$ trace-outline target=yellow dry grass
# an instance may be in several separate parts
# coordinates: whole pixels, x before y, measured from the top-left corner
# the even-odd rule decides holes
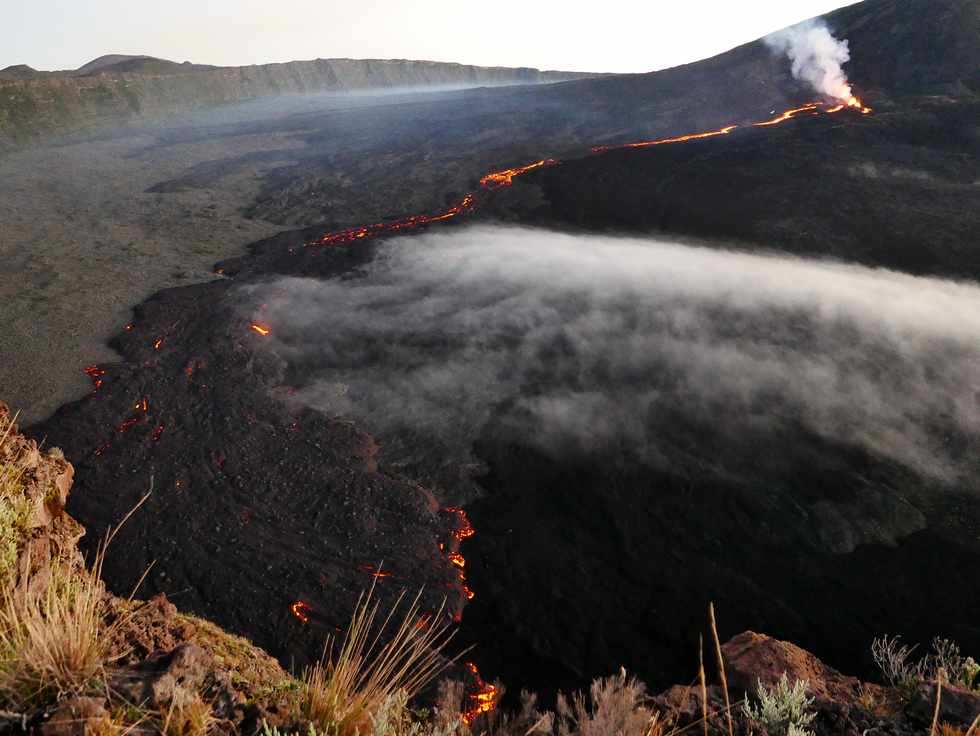
[[[13,708],[29,707],[81,692],[102,676],[109,657],[107,627],[103,620],[104,589],[99,579],[102,557],[100,553],[91,574],[79,575],[59,561],[53,561],[47,585],[18,585],[12,577],[6,581],[0,594],[0,701]]]
[[[342,736],[371,732],[372,719],[390,698],[401,695],[408,699],[414,697],[452,663],[441,654],[453,635],[441,608],[424,623],[420,615],[420,594],[415,597],[395,624],[405,593],[400,596],[381,622],[379,615],[379,603],[373,600],[374,587],[359,599],[346,634],[337,654],[333,654],[333,642],[329,640],[323,662],[305,670],[299,701],[299,716],[315,724],[318,729]]]

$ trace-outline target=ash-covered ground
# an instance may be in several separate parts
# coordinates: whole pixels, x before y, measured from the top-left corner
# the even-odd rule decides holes
[[[578,117],[569,99],[552,99],[537,87],[434,91],[430,90],[286,97],[202,113],[166,125],[131,127],[87,137],[78,136],[0,157],[0,259],[3,263],[0,383],[5,398],[27,424],[49,416],[59,405],[85,395],[87,384],[82,367],[118,358],[105,344],[130,319],[132,307],[160,289],[208,280],[216,260],[242,253],[247,245],[283,229],[320,223],[325,229],[355,225],[409,212],[432,210],[456,198],[499,161],[523,161],[543,148],[556,152],[578,150],[610,127],[611,110]]]

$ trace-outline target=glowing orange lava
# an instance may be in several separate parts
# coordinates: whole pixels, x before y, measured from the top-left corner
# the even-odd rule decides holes
[[[381,569],[380,567],[376,568],[372,565],[367,564],[359,566],[359,570],[370,574],[377,579],[382,579],[392,577],[392,573]]]
[[[867,115],[873,112],[872,108],[865,106],[861,100],[855,96],[851,95],[844,104],[848,107],[853,108],[861,112],[861,114]]]
[[[305,612],[312,611],[311,606],[303,600],[297,600],[289,606],[291,613],[304,624],[310,622],[310,616]]]
[[[390,222],[385,222],[349,229],[327,234],[315,241],[308,243],[307,246],[316,246],[344,244],[371,237],[386,232],[396,232],[401,230],[412,229],[428,224],[448,220],[472,210],[475,200],[475,195],[469,193],[460,203],[441,212],[430,215],[424,214],[411,216]]]
[[[129,418],[118,424],[116,428],[116,433],[123,433],[129,430],[133,426],[140,422],[139,418]]]
[[[751,124],[756,127],[762,127],[776,125],[791,119],[800,114],[806,112],[814,112],[818,111],[819,103],[810,103],[801,107],[788,110],[784,112],[775,118]]]
[[[544,159],[523,166],[512,168],[497,172],[493,172],[483,177],[480,181],[480,185],[485,189],[490,190],[511,185],[514,178],[530,171],[554,165],[559,162],[554,159]]]
[[[599,146],[591,149],[593,153],[599,153],[614,149],[629,148],[642,148],[710,138],[729,134],[739,126],[731,125],[718,130],[692,134],[675,137],[655,140],[630,143],[617,146]]]
[[[498,688],[495,684],[484,682],[475,664],[471,661],[464,664],[474,678],[475,691],[467,696],[471,705],[463,712],[463,720],[468,725],[480,715],[491,711],[497,706]]]
[[[455,507],[447,507],[442,510],[446,513],[456,514],[459,520],[459,525],[452,533],[453,537],[459,542],[474,535],[475,531],[472,526],[465,511],[461,508]]]
[[[101,368],[97,365],[93,364],[84,368],[83,371],[92,381],[94,391],[98,391],[101,387],[103,383],[102,377],[106,374],[106,370]]]
[[[468,214],[476,210],[482,201],[481,196],[500,188],[511,186],[515,178],[528,172],[561,164],[559,160],[548,158],[524,165],[489,173],[480,179],[480,189],[465,196],[459,204],[434,214],[419,214],[392,221],[382,222],[328,233],[313,241],[306,243],[307,247],[347,244],[387,233],[392,233],[452,219],[460,215]],[[849,108],[866,115],[872,112],[871,108],[865,106],[857,97],[851,96],[844,102],[831,107],[822,107],[820,103],[814,102],[788,110],[771,119],[752,123],[746,127],[764,127],[778,125],[804,113],[817,114],[835,114]],[[622,144],[597,146],[591,149],[592,153],[601,153],[613,150],[644,148],[712,138],[728,135],[740,127],[736,123],[719,129],[659,139]]]
[[[159,338],[154,341],[153,346],[155,350],[159,350],[161,347],[163,343],[163,339]]]
[[[251,330],[263,336],[268,336],[271,332],[270,328],[262,324],[258,323],[253,323],[249,326]]]

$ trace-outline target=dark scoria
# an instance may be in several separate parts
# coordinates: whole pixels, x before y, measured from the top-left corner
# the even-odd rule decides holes
[[[451,540],[459,516],[441,511],[430,494],[417,485],[377,472],[373,439],[347,422],[333,422],[310,412],[289,413],[284,404],[285,389],[276,389],[283,367],[254,345],[262,339],[241,319],[228,279],[161,292],[138,308],[132,325],[112,342],[127,362],[90,371],[100,384],[90,397],[65,407],[49,422],[33,428],[33,435],[66,450],[76,468],[78,480],[70,511],[86,521],[89,548],[152,487],[152,496],[121,530],[108,554],[104,574],[113,590],[128,593],[151,563],[153,567],[138,593],[142,599],[163,591],[182,609],[198,613],[248,637],[286,662],[300,664],[320,654],[325,635],[345,626],[358,595],[374,581],[371,572],[380,562],[392,576],[378,580],[378,594],[386,601],[402,589],[416,590],[425,585],[424,609],[433,610],[448,596],[450,613],[460,609],[464,595],[455,569],[437,546]],[[370,254],[367,250],[331,250],[316,258],[317,271],[325,274],[353,268]],[[304,600],[310,621],[306,626],[289,611],[293,601]]]

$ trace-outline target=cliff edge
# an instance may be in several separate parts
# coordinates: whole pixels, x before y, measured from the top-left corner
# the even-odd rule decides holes
[[[452,63],[406,60],[321,59],[239,67],[212,67],[141,57],[111,57],[102,57],[72,72],[37,72],[25,66],[9,68],[0,73],[0,151],[23,147],[50,137],[137,121],[162,119],[201,108],[288,94],[459,86],[495,86],[559,82],[591,75],[527,68],[481,67]]]

